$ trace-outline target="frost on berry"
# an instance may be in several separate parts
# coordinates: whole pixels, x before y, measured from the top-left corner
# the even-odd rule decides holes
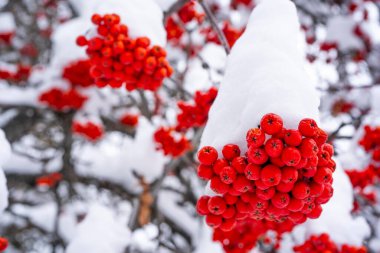
[[[260,127],[247,130],[246,141],[248,149],[246,153],[242,153],[239,146],[232,143],[226,144],[219,153],[215,148],[208,146],[202,147],[198,153],[198,159],[201,164],[198,169],[198,173],[201,178],[210,181],[210,188],[220,196],[214,200],[213,209],[206,212],[202,210],[198,213],[206,216],[206,222],[214,228],[214,236],[222,231],[227,234],[249,224],[255,225],[276,222],[280,227],[284,224],[290,224],[289,228],[302,223],[309,219],[318,219],[323,210],[322,205],[328,202],[333,195],[332,176],[335,169],[335,163],[331,160],[334,152],[332,145],[326,143],[327,138],[325,132],[319,128],[315,121],[311,119],[300,120],[299,129],[285,129],[282,118],[278,115],[271,113],[263,116]],[[251,223],[250,219],[255,219],[258,223]]]

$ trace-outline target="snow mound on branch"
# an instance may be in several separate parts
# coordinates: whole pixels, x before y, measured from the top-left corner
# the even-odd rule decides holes
[[[8,192],[6,183],[6,179],[3,171],[2,168],[6,161],[9,157],[11,153],[11,149],[10,145],[6,139],[3,131],[0,128],[0,214],[7,207],[8,203]]]
[[[5,12],[0,14],[0,25],[1,23],[0,30],[0,34],[6,33],[10,33],[15,31],[16,29],[16,25],[14,19],[13,14],[9,12]]]
[[[257,6],[250,17],[246,30],[234,46],[228,58],[226,72],[217,97],[211,109],[206,127],[202,137],[201,146],[210,145],[220,150],[224,144],[235,143],[242,148],[246,147],[245,136],[248,129],[259,126],[261,117],[265,114],[271,112],[281,115],[287,128],[296,128],[300,120],[306,117],[310,117],[318,120],[318,112],[319,98],[303,66],[304,56],[299,44],[300,26],[294,4],[287,0],[266,0]]]
[[[115,13],[120,15],[122,22],[128,26],[130,35],[133,37],[142,36],[146,36],[150,38],[153,44],[158,45],[165,46],[166,42],[166,32],[163,26],[163,15],[162,10],[155,0],[106,0],[108,1],[100,0],[71,0],[71,2],[82,18],[89,20],[94,13],[102,14]]]
[[[100,205],[92,205],[86,217],[78,226],[76,230],[76,235],[72,238],[74,238],[69,244],[66,250],[66,253],[81,253],[85,252],[98,253],[122,253],[129,242],[130,238],[130,232],[124,223],[119,221],[115,215],[110,209]]]

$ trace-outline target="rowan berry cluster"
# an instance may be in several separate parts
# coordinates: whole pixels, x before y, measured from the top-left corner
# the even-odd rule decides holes
[[[124,125],[131,127],[134,127],[138,125],[139,119],[139,115],[130,113],[126,113],[120,118],[120,122]]]
[[[224,22],[222,29],[221,29],[230,47],[232,47],[237,40],[242,34],[244,31],[244,29],[239,29],[232,27],[232,25],[228,22]],[[217,35],[213,28],[209,27],[207,28],[206,28],[201,31],[206,37],[206,41],[211,42],[218,44],[221,44]]]
[[[77,86],[84,87],[88,87],[94,84],[94,80],[93,79],[90,75],[90,70],[91,64],[90,60],[86,59],[87,60],[79,60],[72,62],[65,67],[62,74],[62,77],[68,81],[73,87]]]
[[[154,140],[156,144],[156,148],[157,150],[161,150],[163,151],[165,155],[169,155],[173,157],[177,157],[182,155],[185,152],[191,148],[191,144],[189,140],[181,133],[175,132],[173,128],[165,127],[160,127],[154,134]]]
[[[371,164],[371,165],[367,166],[364,170],[347,170],[345,171],[348,176],[349,176],[351,183],[352,184],[354,188],[358,188],[362,190],[366,188],[368,186],[374,185],[376,181],[378,181],[380,177],[380,169],[375,166]]]
[[[7,249],[8,245],[9,244],[7,239],[3,237],[0,237],[0,251],[5,251],[3,250]]]
[[[372,128],[371,126],[367,125],[364,128],[364,134],[362,138],[363,139],[360,139],[359,143],[364,149],[366,151],[370,153],[372,157],[372,160],[376,162],[380,162],[380,127],[376,127]]]
[[[35,182],[37,186],[48,187],[52,188],[56,186],[58,182],[62,180],[63,177],[61,173],[56,172],[50,174],[38,177]]]
[[[294,252],[299,253],[323,253],[327,252],[332,253],[366,253],[367,251],[365,247],[364,246],[360,247],[353,246],[347,245],[346,244],[341,246],[340,248],[331,240],[329,235],[325,233],[318,235],[313,235],[306,241],[302,245],[298,245],[293,248]]]
[[[247,8],[252,8],[254,7],[254,3],[253,0],[232,0],[230,4],[230,5],[232,9],[236,9],[240,6],[243,6]]]
[[[275,244],[278,245],[282,234],[286,232],[289,232],[293,229],[294,225],[292,222],[287,221],[280,223],[263,220],[246,219],[238,222],[234,228],[230,231],[224,231],[219,228],[215,229],[213,235],[213,240],[221,243],[225,252],[228,253],[245,253],[249,252],[253,248],[254,248],[258,240],[263,237],[269,231],[275,231],[277,236]]]
[[[0,79],[2,79],[11,82],[17,82],[26,81],[29,77],[31,73],[31,67],[28,65],[18,64],[17,67],[16,71],[11,71],[4,69],[0,69]]]
[[[199,199],[197,209],[200,214],[206,216],[206,222],[209,226],[227,231],[232,230],[237,221],[249,218],[255,219],[282,222],[288,219],[295,224],[303,223],[308,218],[315,219],[319,217],[322,211],[321,205],[329,201],[333,194],[332,181],[332,174],[335,169],[335,163],[332,159],[333,151],[332,145],[326,143],[327,139],[327,134],[319,128],[315,120],[306,118],[300,121],[297,129],[284,129],[282,118],[276,114],[270,113],[263,116],[259,128],[250,129],[247,133],[246,138],[248,150],[245,154],[241,154],[239,146],[232,144],[225,145],[222,150],[223,157],[219,157],[217,150],[211,146],[202,147],[198,153],[199,166],[197,175],[204,180],[210,180],[210,188],[220,196],[204,196]]]
[[[107,14],[103,16],[96,14],[92,15],[92,21],[97,27],[97,36],[88,39],[84,36],[77,37],[77,45],[86,47],[86,52],[90,59],[91,65],[90,74],[98,87],[104,87],[108,85],[114,88],[120,88],[125,84],[126,90],[131,91],[137,89],[151,90],[154,91],[160,87],[164,78],[171,76],[173,71],[166,58],[166,50],[159,46],[152,46],[149,38],[145,37],[141,37],[134,39],[128,36],[128,27],[120,22],[120,16],[116,14]]]
[[[194,102],[192,103],[181,101],[180,100],[177,104],[181,112],[177,116],[177,124],[176,129],[177,131],[186,130],[193,127],[199,127],[203,126],[206,122],[208,118],[208,114],[211,107],[217,95],[217,90],[214,86],[205,92],[197,91],[194,97]]]
[[[3,43],[7,45],[10,45],[15,33],[13,32],[4,32],[0,33],[0,46]]]
[[[77,122],[74,121],[72,126],[72,130],[73,132],[86,138],[87,140],[92,141],[96,141],[100,139],[103,136],[104,132],[103,127],[90,121],[85,123]]]
[[[72,88],[68,90],[65,91],[58,88],[52,88],[42,93],[39,97],[39,101],[47,105],[53,109],[57,111],[77,110],[81,108],[87,99],[84,95],[80,94],[77,90]]]

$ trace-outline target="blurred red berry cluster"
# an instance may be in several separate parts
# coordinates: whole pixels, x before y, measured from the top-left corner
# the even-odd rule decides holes
[[[58,111],[77,110],[81,108],[87,99],[84,95],[80,94],[77,90],[72,88],[66,91],[58,88],[52,88],[40,94],[39,99],[40,102],[47,105],[53,109]]]
[[[62,75],[62,77],[68,81],[73,87],[78,86],[84,87],[88,87],[94,84],[94,80],[93,79],[90,75],[90,70],[91,64],[90,60],[86,59],[87,60],[79,60],[69,63],[64,69]]]
[[[56,172],[50,174],[38,177],[35,182],[37,186],[48,187],[52,188],[56,186],[58,182],[62,180],[63,177],[61,173]]]
[[[86,47],[86,52],[90,59],[91,67],[90,71],[91,77],[95,79],[95,84],[99,87],[104,87],[108,85],[114,88],[120,88],[125,84],[126,89],[130,91],[137,89],[151,90],[154,91],[160,87],[164,78],[171,76],[173,70],[166,58],[166,53],[165,49],[159,46],[152,46],[149,38],[145,37],[141,37],[134,39],[129,37],[127,25],[121,24],[120,16],[116,14],[107,14],[103,16],[96,14],[92,15],[92,21],[97,27],[97,36],[88,39],[84,36],[77,37],[77,45]]]
[[[72,130],[73,132],[86,138],[87,140],[92,141],[96,141],[100,139],[103,136],[104,132],[103,127],[99,125],[89,121],[85,123],[79,122],[74,121],[72,126]]]
[[[18,64],[17,67],[16,71],[12,71],[0,68],[0,79],[2,79],[11,82],[16,82],[26,81],[29,77],[31,73],[31,67],[28,65]]]
[[[301,245],[298,245],[293,248],[294,252],[299,253],[355,253],[365,253],[367,252],[366,248],[362,246],[360,247],[352,246],[345,244],[340,247],[337,246],[334,241],[331,240],[329,235],[325,233],[318,235],[313,235],[306,241]]]
[[[154,134],[154,140],[156,144],[156,148],[159,150],[162,150],[165,155],[169,155],[173,157],[177,157],[180,156],[190,149],[191,149],[191,143],[186,137],[184,134],[176,132],[173,128],[167,127],[160,127]]]

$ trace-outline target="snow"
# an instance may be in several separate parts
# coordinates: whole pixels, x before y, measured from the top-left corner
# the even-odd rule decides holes
[[[6,183],[6,179],[3,171],[2,168],[6,161],[9,157],[11,152],[11,148],[10,145],[6,139],[3,131],[0,128],[0,215],[8,205],[8,192]]]
[[[250,17],[246,30],[233,47],[227,61],[227,67],[224,79],[220,87],[219,93],[210,111],[208,121],[201,142],[201,146],[210,145],[220,150],[224,144],[237,143],[242,149],[246,148],[245,137],[247,130],[258,125],[262,116],[267,113],[271,112],[281,115],[284,120],[285,127],[296,128],[301,118],[310,117],[318,120],[318,109],[319,101],[318,96],[304,68],[304,56],[299,46],[300,26],[294,4],[286,0],[266,0],[257,6]]]
[[[1,26],[0,27],[0,34],[6,33],[10,33],[15,31],[16,27],[15,21],[12,13],[8,12],[4,12],[0,14],[0,22]],[[1,2],[0,4],[1,6]]]
[[[327,32],[326,41],[337,42],[340,50],[345,51],[353,49],[361,48],[363,45],[361,41],[358,37],[354,36],[353,31],[355,24],[356,26],[356,21],[350,16],[335,16],[330,18],[327,25]]]
[[[145,226],[134,231],[131,237],[131,242],[130,244],[131,248],[138,250],[140,252],[155,252],[156,249],[158,245],[158,243],[156,239],[159,234],[158,227],[152,224],[149,224]]]
[[[24,206],[19,204],[15,205],[12,206],[13,211],[18,214],[25,217],[28,217],[32,223],[45,230],[46,231],[52,232],[54,229],[54,223],[57,211],[57,206],[52,202],[44,204],[35,206]]]
[[[66,250],[66,253],[80,253],[84,252],[99,253],[122,253],[129,242],[130,238],[130,232],[126,225],[119,221],[117,216],[108,208],[102,205],[94,204],[89,210],[85,218],[78,226],[72,241],[69,244]]]

